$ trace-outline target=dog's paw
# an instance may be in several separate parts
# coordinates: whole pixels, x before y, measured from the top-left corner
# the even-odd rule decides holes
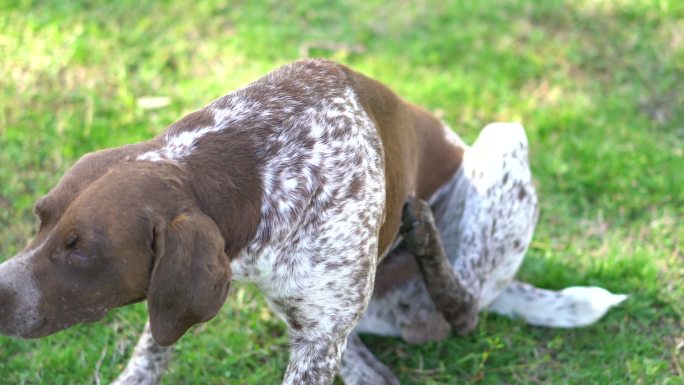
[[[403,209],[402,218],[402,223],[400,231],[404,239],[406,249],[414,255],[421,255],[426,252],[434,238],[434,234],[437,230],[431,208],[426,202],[414,197],[408,197]]]
[[[476,328],[479,321],[479,313],[476,307],[473,309],[468,309],[461,312],[455,317],[450,317],[449,322],[451,326],[452,331],[456,334],[460,336],[465,336],[470,334],[475,331]]]
[[[452,328],[441,313],[432,311],[434,312],[417,312],[418,314],[407,313],[403,315],[400,325],[401,336],[408,344],[421,344],[429,342],[440,342],[447,339]]]

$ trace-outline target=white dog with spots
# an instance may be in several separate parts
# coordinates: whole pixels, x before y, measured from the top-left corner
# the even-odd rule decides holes
[[[479,310],[521,319],[532,325],[559,328],[583,327],[596,322],[610,309],[626,299],[627,295],[615,295],[600,287],[570,287],[557,292],[541,289],[513,280],[530,243],[537,218],[537,202],[528,162],[528,144],[523,128],[519,124],[497,123],[486,126],[472,147],[468,146],[445,125],[445,133],[449,140],[465,148],[463,164],[451,180],[435,193],[430,201],[445,249],[455,274],[478,299]],[[357,335],[366,333],[403,338],[412,344],[444,339],[451,329],[433,303],[419,274],[412,274],[410,278],[392,283],[380,293],[376,292],[355,330],[349,337],[340,372],[345,384],[399,384],[398,380],[387,367],[374,357]],[[157,384],[170,356],[170,349],[157,347],[147,327],[136,347],[135,352],[126,369],[116,381],[115,385]],[[413,258],[396,247],[383,263],[390,266],[387,274],[392,274],[392,264],[413,263]]]
[[[14,258],[0,266],[0,332],[13,336],[38,338],[79,323],[100,319],[112,308],[147,299],[150,319],[133,357],[117,384],[153,384],[159,381],[172,346],[192,325],[212,319],[223,305],[231,281],[256,282],[274,311],[286,321],[290,337],[290,357],[283,384],[331,384],[339,369],[346,384],[397,384],[397,378],[366,349],[356,333],[363,332],[400,336],[412,342],[443,338],[449,329],[440,313],[436,311],[419,275],[411,273],[411,261],[396,248],[404,201],[411,196],[429,201],[456,277],[476,300],[476,310],[483,309],[519,317],[538,325],[569,327],[587,325],[625,298],[597,288],[573,288],[555,293],[512,282],[533,234],[537,205],[527,161],[527,142],[521,126],[506,124],[488,126],[473,147],[467,147],[450,130],[424,110],[403,100],[379,83],[336,63],[311,59],[287,65],[185,117],[151,140],[85,155],[35,207],[42,223],[35,240]],[[401,275],[392,273],[397,262],[406,268]]]

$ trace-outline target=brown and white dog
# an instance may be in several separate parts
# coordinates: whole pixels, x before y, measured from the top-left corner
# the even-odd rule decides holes
[[[603,307],[588,313],[577,307],[597,305],[586,293],[562,295],[511,282],[529,243],[536,218],[536,201],[527,163],[527,143],[521,127],[505,125],[484,129],[485,145],[468,147],[428,112],[405,101],[379,83],[336,63],[318,60],[306,60],[287,65],[185,117],[153,140],[85,155],[35,207],[42,224],[34,241],[22,252],[0,266],[0,332],[13,336],[33,338],[48,335],[78,323],[99,320],[109,309],[147,299],[150,323],[119,383],[153,383],[158,380],[172,344],[193,325],[212,319],[223,305],[231,280],[254,282],[260,287],[273,309],[287,322],[291,344],[284,384],[331,384],[344,356],[341,373],[347,384],[397,383],[395,376],[366,350],[356,332],[399,335],[413,342],[442,338],[449,329],[433,306],[410,257],[395,250],[404,201],[411,195],[430,202],[456,275],[472,289],[478,311],[488,306],[495,312],[521,316],[532,323],[553,326],[577,326],[597,320],[618,298],[606,292]],[[579,314],[583,321],[555,322],[560,314]],[[545,315],[553,307],[566,306],[569,310]],[[537,303],[541,316],[525,311]]]

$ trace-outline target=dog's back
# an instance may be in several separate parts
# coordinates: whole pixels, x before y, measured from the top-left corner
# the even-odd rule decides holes
[[[385,156],[386,206],[386,217],[380,236],[380,255],[386,254],[387,248],[395,240],[401,217],[401,210],[408,195],[428,200],[435,191],[450,180],[461,165],[463,156],[463,147],[452,140],[445,129],[444,124],[424,109],[402,99],[382,84],[348,68],[343,67],[359,101],[375,124],[381,137]]]

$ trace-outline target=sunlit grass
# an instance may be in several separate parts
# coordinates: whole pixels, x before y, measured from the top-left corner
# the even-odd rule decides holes
[[[370,347],[408,384],[678,384],[683,359],[674,350],[682,339],[684,258],[684,31],[684,3],[677,1],[453,1],[431,2],[308,1],[223,2],[213,1],[132,1],[8,2],[0,4],[0,261],[22,248],[34,232],[33,202],[57,182],[64,171],[87,151],[148,139],[185,114],[287,62],[306,55],[337,59],[386,83],[404,97],[433,110],[469,141],[486,123],[496,120],[522,120],[530,137],[532,165],[541,201],[541,218],[520,277],[539,286],[599,285],[632,297],[595,326],[577,330],[548,330],[493,316],[484,316],[474,336],[414,347],[395,339],[367,337]],[[287,361],[286,333],[253,287],[236,285],[221,315],[182,338],[165,384],[278,384]],[[123,367],[145,319],[144,303],[112,312],[102,323],[79,326],[40,341],[23,341],[0,337],[0,383],[84,384],[111,380]],[[150,109],[138,102],[145,97],[167,97],[168,105]]]

